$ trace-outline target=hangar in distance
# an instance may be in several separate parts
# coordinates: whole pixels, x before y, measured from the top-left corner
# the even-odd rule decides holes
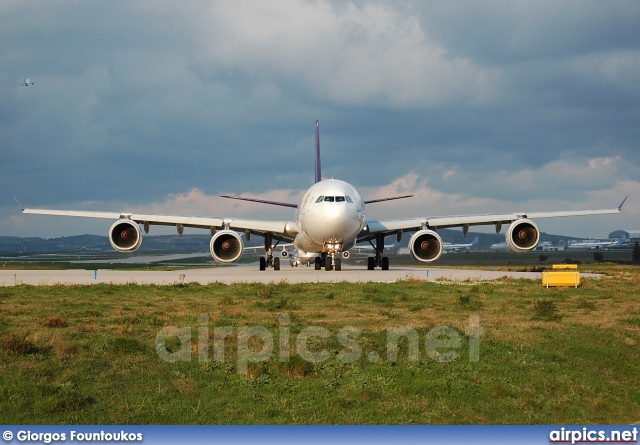
[[[493,225],[499,234],[503,225],[508,225],[505,236],[507,244],[512,250],[521,252],[533,250],[539,242],[540,231],[531,219],[610,214],[620,213],[624,201],[616,208],[594,210],[539,212],[523,212],[453,216],[435,216],[382,220],[368,220],[365,213],[366,205],[392,200],[411,197],[411,195],[364,200],[353,185],[337,179],[322,179],[321,171],[319,124],[316,120],[315,131],[315,182],[304,194],[298,204],[229,196],[222,197],[287,207],[295,209],[294,219],[281,221],[235,218],[145,214],[132,212],[104,212],[26,208],[16,199],[23,213],[32,214],[114,219],[114,223],[109,230],[109,239],[113,248],[120,252],[133,252],[141,246],[143,230],[147,234],[151,225],[175,226],[181,235],[186,227],[211,230],[210,252],[213,258],[220,263],[234,263],[243,255],[243,234],[247,241],[252,234],[264,237],[265,256],[260,257],[260,271],[270,267],[280,270],[280,260],[272,251],[280,242],[293,244],[300,254],[316,254],[315,269],[341,270],[341,261],[357,243],[368,242],[373,246],[373,256],[368,257],[368,270],[378,267],[386,271],[389,267],[389,258],[384,255],[384,237],[394,236],[399,242],[404,232],[412,233],[409,243],[410,254],[416,261],[429,262],[437,260],[443,252],[443,242],[436,230],[443,228],[461,227],[465,236],[471,226]]]

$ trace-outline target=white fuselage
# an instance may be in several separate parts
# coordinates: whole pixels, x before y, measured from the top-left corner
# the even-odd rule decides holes
[[[365,225],[365,205],[363,199],[353,186],[343,181],[331,179],[320,181],[309,188],[302,198],[297,208],[295,217],[299,232],[294,241],[294,247],[305,252],[338,253],[349,249],[354,246],[358,235]]]
[[[613,242],[591,242],[573,243],[568,246],[569,249],[596,249],[602,247],[607,247],[611,246],[611,247],[623,244],[626,239],[622,238],[617,241]]]

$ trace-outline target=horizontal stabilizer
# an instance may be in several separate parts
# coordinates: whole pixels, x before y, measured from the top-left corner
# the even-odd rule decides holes
[[[385,198],[370,200],[365,201],[365,205],[366,204],[381,202],[401,199],[413,197],[415,195],[403,195],[405,196],[401,196]]]
[[[266,204],[293,208],[297,208],[299,206],[296,204],[288,203],[273,201],[242,197],[237,197],[225,195],[220,195],[220,197],[225,198],[245,201],[261,203]]]

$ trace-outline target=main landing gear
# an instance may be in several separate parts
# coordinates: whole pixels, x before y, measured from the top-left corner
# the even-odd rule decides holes
[[[382,270],[389,270],[389,258],[382,256],[384,248],[384,237],[379,234],[376,238],[376,244],[374,245],[369,241],[372,246],[375,250],[375,257],[368,257],[368,270],[373,270],[377,267],[381,267]]]
[[[262,271],[266,270],[267,267],[272,268],[277,271],[280,270],[280,257],[274,256],[273,251],[274,246],[271,245],[272,241],[271,235],[265,236],[265,245],[266,257],[259,257],[259,270]]]
[[[259,258],[260,266],[259,266],[261,271],[265,271],[267,267],[272,268],[277,271],[278,270],[280,270],[280,258],[278,257],[274,257],[272,253],[269,257],[269,252],[267,252],[267,257],[261,257]]]
[[[326,255],[328,254],[323,254],[322,257],[315,257],[315,270],[320,270],[324,267],[326,271],[330,271],[334,269],[337,271],[341,271],[341,257],[334,254]]]

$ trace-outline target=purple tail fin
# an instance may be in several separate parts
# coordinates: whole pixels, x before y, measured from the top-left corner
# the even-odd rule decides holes
[[[321,170],[320,150],[319,127],[319,122],[320,121],[316,120],[316,129],[315,152],[315,183],[322,181]]]

